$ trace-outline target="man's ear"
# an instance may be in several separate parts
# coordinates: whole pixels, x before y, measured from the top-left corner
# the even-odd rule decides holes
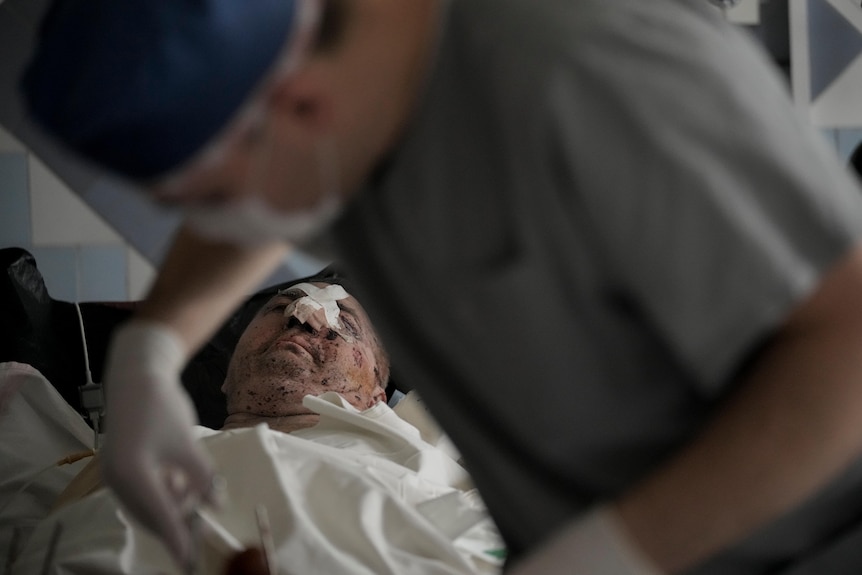
[[[330,129],[333,118],[333,102],[323,85],[312,71],[301,70],[285,78],[277,79],[268,92],[267,104],[274,113],[282,117],[289,118],[291,123],[302,129],[314,132],[326,131]]]
[[[387,403],[387,399],[386,392],[384,388],[378,385],[375,392],[371,402],[369,408],[376,404],[381,402],[383,403]]]

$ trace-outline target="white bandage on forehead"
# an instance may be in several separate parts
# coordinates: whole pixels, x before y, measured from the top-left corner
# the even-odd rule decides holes
[[[316,330],[326,326],[346,339],[352,339],[348,334],[344,333],[343,325],[340,320],[340,310],[336,301],[350,297],[341,285],[329,285],[323,289],[308,283],[302,283],[290,287],[282,293],[301,291],[307,295],[296,299],[287,306],[284,313],[285,317],[295,317],[301,322],[309,325]]]

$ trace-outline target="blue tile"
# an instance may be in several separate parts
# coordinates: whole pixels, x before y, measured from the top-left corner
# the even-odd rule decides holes
[[[31,218],[27,154],[23,152],[0,153],[0,246],[4,247],[13,246],[27,247],[31,245]]]
[[[127,254],[126,248],[121,245],[111,246],[81,246],[79,251],[80,261],[80,289],[79,293],[80,301],[126,301],[128,297],[128,286],[127,277],[128,273]]]
[[[124,246],[88,246],[46,247],[38,246],[31,249],[50,295],[55,299],[66,301],[124,301],[128,299],[127,278],[127,256]]]
[[[842,129],[838,131],[838,146],[840,157],[846,161],[858,145],[862,145],[862,129]]]
[[[77,275],[76,264],[78,251],[76,247],[38,247],[34,246],[30,250],[43,277],[49,294],[52,298],[64,301],[75,301],[77,293]]]
[[[810,59],[811,63],[810,86],[811,100],[816,99],[831,83],[835,81],[862,52],[862,36],[857,28],[833,6],[821,0],[808,0],[808,27]]]

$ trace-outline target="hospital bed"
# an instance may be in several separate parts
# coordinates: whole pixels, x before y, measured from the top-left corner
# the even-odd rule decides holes
[[[60,467],[53,464],[72,453],[86,453],[94,444],[93,418],[86,420],[88,401],[80,388],[88,383],[87,370],[98,383],[111,331],[134,312],[134,302],[92,302],[76,304],[51,298],[32,255],[20,248],[0,249],[0,312],[3,324],[0,336],[0,488],[0,573],[223,573],[232,556],[248,548],[267,549],[274,573],[420,573],[497,573],[506,551],[455,451],[415,402],[405,400],[393,410],[383,403],[371,414],[357,411],[334,394],[306,399],[306,405],[321,414],[321,425],[289,436],[262,427],[217,433],[226,414],[220,391],[231,349],[260,304],[279,288],[274,286],[252,295],[190,362],[182,377],[203,425],[196,432],[227,482],[225,506],[194,516],[199,563],[186,569],[176,565],[159,543],[129,517],[105,488],[55,509],[58,494],[89,464],[86,458]],[[86,334],[86,361],[81,326]],[[103,421],[110,430],[110,413]],[[398,392],[393,384],[387,394]]]

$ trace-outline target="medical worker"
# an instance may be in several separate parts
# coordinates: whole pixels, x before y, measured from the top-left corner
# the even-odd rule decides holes
[[[862,566],[862,261],[860,191],[821,139],[792,109],[785,84],[762,52],[705,0],[123,0],[65,0],[54,3],[23,84],[32,115],[45,129],[86,158],[139,183],[155,201],[180,206],[189,214],[131,331],[126,329],[112,342],[114,356],[136,355],[135,368],[115,372],[106,380],[111,431],[105,450],[105,475],[123,502],[182,556],[189,547],[183,507],[205,498],[212,471],[189,437],[192,415],[177,378],[184,363],[239,301],[284,256],[287,243],[329,244],[354,278],[403,380],[417,388],[458,445],[508,544],[511,573],[785,573],[859,573]]]

